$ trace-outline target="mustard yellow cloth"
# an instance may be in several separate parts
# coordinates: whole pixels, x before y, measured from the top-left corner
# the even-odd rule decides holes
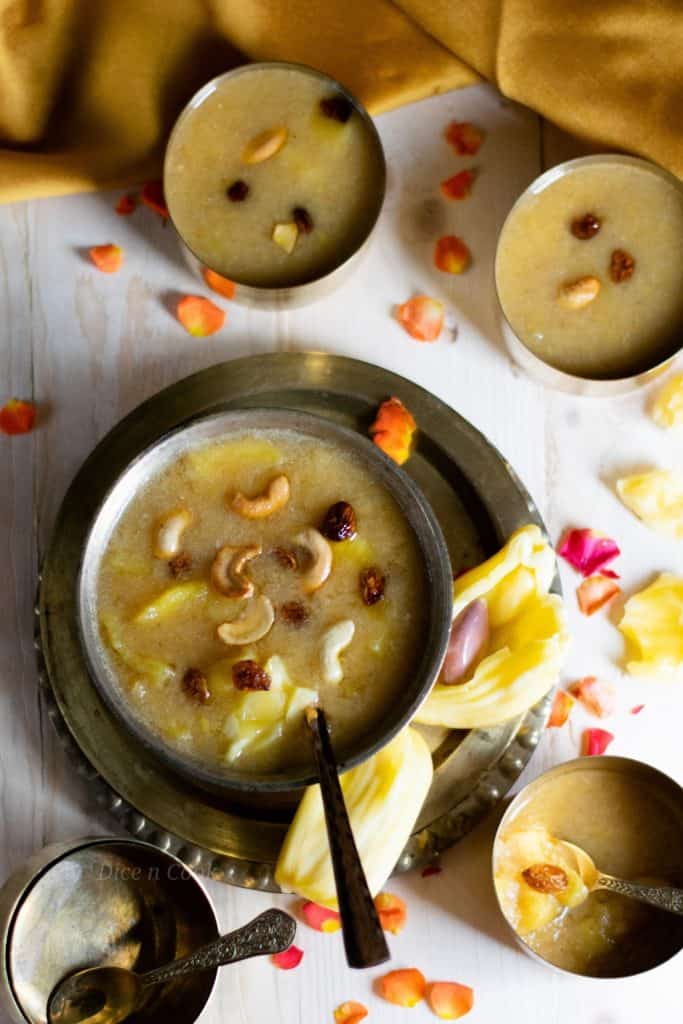
[[[158,171],[165,138],[178,110],[204,80],[248,58],[305,61],[339,78],[375,112],[473,82],[481,76],[494,80],[506,95],[533,108],[565,128],[601,146],[629,150],[648,156],[683,176],[683,0],[220,0],[0,0],[0,201],[90,189],[139,180]]]

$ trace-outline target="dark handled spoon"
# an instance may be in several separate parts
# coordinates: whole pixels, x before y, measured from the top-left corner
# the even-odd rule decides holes
[[[350,967],[363,968],[379,965],[389,959],[389,950],[367,882],[352,832],[341,788],[335,758],[323,709],[317,706],[309,706],[306,711],[306,719],[311,732],[323,803],[347,961]]]

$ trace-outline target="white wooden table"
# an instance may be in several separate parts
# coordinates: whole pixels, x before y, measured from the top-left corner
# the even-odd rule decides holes
[[[35,398],[41,410],[38,429],[26,438],[0,438],[0,848],[0,881],[38,847],[63,838],[115,831],[118,827],[95,803],[58,745],[39,703],[31,633],[36,567],[65,487],[90,449],[117,420],[150,394],[197,369],[244,354],[316,348],[371,360],[407,376],[437,394],[483,431],[514,465],[539,505],[553,539],[568,525],[589,525],[615,536],[622,546],[621,570],[626,594],[663,569],[683,572],[683,549],[652,534],[621,507],[610,485],[617,471],[650,464],[683,464],[683,443],[660,432],[646,416],[647,393],[611,401],[578,399],[544,391],[512,367],[503,350],[491,277],[496,234],[515,197],[543,168],[579,151],[578,146],[484,85],[401,109],[378,119],[388,155],[389,191],[379,236],[362,270],[341,293],[302,311],[271,314],[230,307],[223,331],[206,340],[189,338],[170,313],[175,295],[197,289],[179,256],[172,231],[144,209],[125,219],[114,215],[115,195],[101,194],[31,202],[0,208],[0,403],[12,395]],[[476,987],[472,1023],[559,1024],[624,1024],[681,1019],[680,959],[640,978],[616,982],[577,980],[555,974],[524,956],[511,942],[495,905],[489,866],[495,815],[445,856],[441,876],[403,876],[388,885],[408,900],[409,920],[403,935],[391,940],[392,966],[419,966],[429,978],[458,980]],[[373,972],[355,973],[345,967],[340,935],[320,935],[302,925],[298,940],[306,955],[299,969],[285,973],[264,960],[222,973],[202,1024],[331,1024],[333,1008],[350,997],[367,1003],[372,1023],[436,1020],[424,1004],[410,1011],[393,1008],[372,993]],[[611,752],[642,758],[682,780],[678,692],[624,679],[619,669],[621,637],[603,612],[588,621],[577,614],[573,597],[576,578],[562,567],[575,640],[567,679],[600,673],[618,684],[621,711],[609,727],[617,736]],[[423,204],[438,193],[438,182],[464,165],[441,139],[443,126],[451,119],[477,121],[488,133],[476,162],[482,171],[467,202]],[[392,307],[418,290],[445,299],[458,333],[429,346],[411,340],[391,317]],[[590,723],[579,707],[567,728],[549,731],[522,781],[577,753],[581,730]],[[292,901],[207,883],[226,929],[275,902],[287,907]],[[432,240],[450,230],[463,235],[473,249],[474,265],[464,277],[451,279],[431,267]],[[89,246],[114,240],[125,248],[125,266],[115,277],[98,273],[83,254]],[[639,717],[627,712],[637,702],[647,706]]]

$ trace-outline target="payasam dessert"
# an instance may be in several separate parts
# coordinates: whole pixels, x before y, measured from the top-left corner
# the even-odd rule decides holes
[[[333,80],[301,66],[255,65],[221,77],[201,90],[178,121],[170,140],[165,161],[164,186],[170,215],[182,239],[203,264],[235,282],[265,288],[292,287],[324,276],[351,256],[367,237],[379,212],[383,192],[384,164],[380,143],[370,121]]]
[[[332,723],[336,751],[340,755],[376,726],[405,685],[423,653],[426,600],[425,568],[416,536],[391,495],[351,452],[283,430],[272,430],[189,449],[134,496],[115,528],[101,564],[97,600],[101,631],[123,693],[139,720],[178,752],[208,764],[251,772],[282,771],[310,760],[309,744],[304,742],[304,708],[320,699]]]
[[[665,360],[680,348],[683,323],[683,190],[656,168],[639,161],[605,157],[597,161],[578,162],[545,184],[524,194],[512,210],[500,235],[495,270],[499,300],[513,332],[534,355],[557,369],[583,378],[604,379],[627,377],[642,372]]]
[[[601,871],[623,879],[666,885],[679,885],[683,877],[683,813],[671,794],[650,780],[599,766],[571,772],[554,774],[540,781],[498,835],[494,850],[494,881],[500,905],[509,923],[533,951],[552,964],[572,972],[596,976],[619,976],[645,970],[673,954],[683,943],[683,921],[670,914],[611,891],[591,890],[592,879],[587,876],[587,866],[561,840],[565,840],[586,851]]]

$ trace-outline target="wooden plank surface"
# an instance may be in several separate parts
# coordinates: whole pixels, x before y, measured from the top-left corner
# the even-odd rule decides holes
[[[577,399],[544,391],[511,365],[504,351],[492,280],[492,261],[498,229],[517,194],[542,168],[581,151],[576,144],[485,86],[478,86],[384,115],[378,123],[388,151],[389,191],[378,237],[363,267],[345,290],[306,310],[271,315],[229,306],[227,325],[215,338],[200,340],[188,337],[171,314],[174,299],[197,288],[181,259],[172,231],[143,209],[127,220],[114,216],[114,196],[105,194],[39,201],[0,208],[0,400],[12,394],[36,398],[42,411],[38,431],[23,439],[0,438],[0,556],[5,575],[0,606],[0,880],[42,844],[71,836],[117,831],[70,768],[39,705],[32,645],[32,609],[37,562],[68,481],[93,445],[122,415],[163,386],[215,362],[251,353],[314,348],[363,358],[408,376],[437,394],[482,430],[510,460],[539,504],[553,539],[569,524],[589,525],[619,537],[626,593],[661,569],[683,572],[683,553],[635,522],[613,496],[614,473],[638,465],[683,463],[683,441],[663,436],[645,415],[647,393],[609,402]],[[531,1024],[632,1024],[646,1020],[671,1021],[683,1010],[676,963],[647,976],[614,984],[576,980],[549,972],[516,950],[495,907],[489,865],[496,815],[444,857],[445,872],[428,879],[412,874],[390,884],[409,901],[409,926],[391,944],[394,966],[419,965],[430,978],[451,978],[476,986],[477,1003],[470,1019],[489,1024],[503,1020]],[[348,997],[368,1003],[372,1024],[395,1022],[401,1013],[372,995],[372,977],[345,968],[340,939],[301,928],[298,942],[306,951],[301,968],[286,974],[261,961],[223,972],[202,1024],[281,1024],[331,1022],[334,1007]],[[584,621],[574,607],[575,578],[562,568],[575,640],[566,678],[599,673],[618,682],[620,711],[614,722],[614,752],[641,758],[682,779],[676,692],[622,678],[620,636],[602,616]],[[473,196],[464,204],[438,201],[438,181],[464,166],[440,139],[443,127],[451,118],[476,121],[487,131]],[[449,335],[433,345],[415,344],[391,318],[392,307],[418,290],[443,298],[449,306]],[[293,902],[207,883],[226,930],[272,903],[290,907]],[[464,277],[449,279],[432,269],[430,253],[436,235],[460,233],[472,247],[475,265]],[[523,781],[576,754],[581,730],[588,722],[579,709],[570,729],[548,732]],[[127,260],[118,276],[98,275],[84,256],[88,246],[113,240],[124,246]],[[433,1018],[425,1005],[410,1012],[416,1024]],[[648,705],[637,719],[627,713],[634,702]]]

